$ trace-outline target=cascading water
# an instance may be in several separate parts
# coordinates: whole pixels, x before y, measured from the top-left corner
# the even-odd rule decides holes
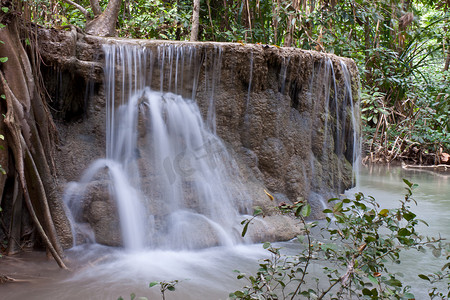
[[[340,61],[341,68],[344,75],[345,91],[345,97],[349,99],[350,104],[351,116],[351,130],[349,130],[352,135],[353,142],[352,147],[348,147],[351,151],[353,171],[352,176],[352,180],[356,187],[359,188],[359,178],[361,159],[361,144],[360,123],[361,123],[359,118],[360,114],[359,107],[359,102],[354,103],[353,96],[351,85],[351,76],[346,64],[342,61]]]
[[[236,245],[242,242],[240,221],[248,214],[251,205],[260,205],[267,214],[265,218],[254,219],[247,232],[255,241],[287,240],[301,233],[296,220],[276,213],[274,207],[283,201],[294,201],[303,196],[319,212],[323,211],[328,196],[335,196],[342,186],[349,186],[352,155],[354,167],[358,151],[357,111],[353,109],[352,89],[348,68],[334,56],[295,49],[286,49],[260,45],[168,43],[153,41],[108,41],[103,49],[105,82],[102,89],[90,101],[88,115],[83,122],[70,125],[63,140],[61,152],[75,161],[60,169],[74,170],[72,175],[64,178],[72,181],[82,167],[74,168],[75,164],[86,161],[103,150],[105,155],[90,165],[78,182],[69,182],[65,194],[65,202],[69,208],[75,247],[65,253],[74,271],[64,278],[56,271],[30,289],[19,287],[11,294],[0,293],[8,298],[73,299],[113,299],[132,293],[157,299],[160,295],[158,289],[148,289],[148,282],[190,279],[177,285],[177,292],[169,294],[172,299],[226,299],[229,292],[240,288],[242,283],[236,281],[233,268],[252,274],[258,267],[257,260],[269,254],[259,245]],[[104,133],[106,142],[104,150],[101,142],[95,139]],[[264,188],[276,198],[271,201],[264,192]],[[129,251],[103,245],[114,246],[124,245]],[[75,143],[79,144],[74,151],[66,151]],[[292,242],[286,242],[287,247],[298,247]],[[235,245],[231,247],[209,247],[217,245]],[[226,143],[217,137],[216,130]],[[120,226],[122,234],[116,234]]]
[[[152,71],[154,54],[148,49],[136,46],[110,44],[104,46],[105,58],[105,89],[107,101],[107,124],[106,133],[107,141],[106,158],[97,161],[88,170],[79,183],[73,183],[66,193],[66,202],[71,209],[75,223],[80,217],[80,207],[88,185],[106,169],[109,194],[117,203],[124,247],[131,249],[140,249],[144,247],[175,249],[193,249],[219,245],[231,245],[241,242],[239,228],[240,214],[249,212],[249,200],[244,186],[239,183],[236,165],[222,141],[215,135],[214,96],[216,82],[220,73],[221,48],[217,48],[211,53],[199,56],[195,47],[166,45],[158,47],[159,69],[159,89],[152,88],[152,73],[147,73],[148,68]],[[210,100],[206,125],[195,101],[181,97],[190,84],[194,96],[198,78],[199,63],[207,58],[213,62],[208,78],[206,89],[210,90]],[[189,78],[185,75],[190,70],[195,74]],[[115,83],[119,77],[121,85]]]
[[[106,133],[106,157],[91,165],[80,182],[70,184],[65,196],[66,203],[72,212],[72,227],[76,244],[95,239],[106,245],[123,245],[129,249],[155,248],[170,249],[194,249],[220,245],[231,245],[242,242],[239,225],[243,215],[248,214],[252,205],[259,205],[264,199],[264,188],[277,192],[280,198],[294,201],[300,196],[315,206],[316,217],[326,206],[325,199],[342,190],[342,181],[348,186],[352,157],[355,164],[357,151],[349,149],[357,144],[356,114],[353,110],[351,79],[345,63],[328,56],[316,57],[311,54],[297,56],[287,53],[274,62],[274,82],[278,92],[274,92],[261,76],[261,52],[256,48],[246,52],[244,61],[235,64],[221,45],[167,44],[140,45],[113,42],[103,46],[105,63]],[[227,135],[225,128],[230,121],[241,128],[239,134]],[[266,229],[258,229],[256,239],[271,238],[271,233],[260,233]],[[223,91],[235,87],[228,84],[244,82],[240,89]],[[120,224],[122,235],[110,233]],[[228,152],[227,146],[237,156],[239,165]],[[256,184],[248,181],[253,174],[258,176]],[[225,139],[228,146],[216,135],[216,129]],[[250,175],[246,170],[248,162],[253,164]],[[263,203],[269,211],[274,203]],[[223,98],[223,93],[235,98],[230,100]],[[246,161],[242,162],[242,152],[247,154]],[[225,56],[227,62],[223,71],[222,62]]]
[[[338,85],[337,76],[333,62],[330,57],[324,57],[320,63],[315,64],[310,77],[308,92],[306,99],[313,108],[313,116],[309,124],[311,131],[311,141],[316,137],[318,128],[322,125],[317,120],[321,118],[323,119],[323,140],[320,154],[311,152],[309,154],[309,170],[311,178],[316,178],[316,164],[320,164],[324,170],[336,168],[337,172],[334,174],[341,174],[345,173],[344,158],[352,163],[353,168],[352,179],[353,184],[357,184],[357,179],[359,172],[359,160],[361,148],[360,140],[359,119],[359,108],[358,104],[353,102],[351,82],[351,75],[344,61],[338,60],[338,70],[342,83]],[[311,189],[307,198],[311,204],[320,202],[322,209],[327,208],[326,197],[334,197],[336,192],[329,189],[323,181],[311,182]],[[336,187],[338,191],[342,191],[342,184],[340,176],[331,179]]]

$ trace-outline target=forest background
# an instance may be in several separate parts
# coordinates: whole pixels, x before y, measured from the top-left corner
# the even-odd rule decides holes
[[[366,154],[364,162],[390,162],[396,160],[407,160],[411,162],[435,164],[449,163],[450,142],[449,135],[450,126],[449,113],[450,104],[448,80],[450,60],[449,0],[394,1],[390,0],[365,1],[357,0],[238,0],[234,1],[220,0],[187,1],[183,0],[128,0],[120,1],[112,0],[119,3],[116,34],[121,37],[148,39],[187,40],[252,43],[291,47],[332,53],[354,59],[359,67],[361,86],[361,108],[363,124],[363,148]],[[107,9],[108,1],[84,0],[29,0],[30,15],[33,22],[46,27],[67,28],[70,24],[84,30],[90,19]],[[196,4],[200,14],[196,17]]]

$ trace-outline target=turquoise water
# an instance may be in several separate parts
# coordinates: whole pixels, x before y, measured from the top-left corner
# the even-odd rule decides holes
[[[406,185],[402,179],[406,179],[413,183],[418,184],[418,186],[413,192],[413,197],[417,202],[417,206],[413,204],[410,209],[416,214],[418,218],[427,222],[429,226],[422,225],[418,227],[418,232],[425,236],[436,237],[440,237],[450,240],[450,170],[446,172],[433,172],[429,169],[404,169],[400,167],[377,167],[371,167],[362,168],[359,184],[359,188],[352,189],[349,193],[358,190],[375,198],[382,208],[390,208],[399,207],[400,203],[399,200],[404,199]],[[394,270],[405,275],[399,279],[406,284],[410,285],[417,299],[429,299],[428,292],[430,286],[428,282],[421,279],[416,275],[421,274],[429,274],[440,270],[444,265],[446,261],[443,257],[437,258],[432,255],[431,250],[424,254],[413,250],[404,253],[401,257],[402,264],[393,266]]]
[[[233,270],[238,269],[245,272],[253,272],[258,266],[258,260],[268,255],[261,245],[243,245],[231,247],[217,247],[193,251],[153,251],[127,252],[122,249],[91,245],[70,250],[66,253],[70,272],[59,270],[54,262],[46,259],[44,253],[34,253],[0,259],[0,272],[25,282],[6,284],[0,284],[0,299],[117,299],[120,295],[129,300],[129,296],[133,291],[138,296],[145,296],[151,299],[161,299],[158,287],[148,288],[150,281],[161,281],[182,280],[174,292],[168,292],[166,300],[184,299],[209,300],[227,299],[228,292],[241,288],[246,282],[237,280]],[[439,174],[421,171],[397,168],[362,168],[358,189],[365,194],[374,196],[383,208],[397,207],[405,192],[402,177],[420,186],[413,193],[418,205],[411,208],[419,217],[429,223],[429,227],[421,226],[420,231],[429,236],[440,236],[450,239],[450,174]],[[417,274],[432,272],[440,269],[445,263],[442,258],[438,259],[429,253],[424,254],[410,250],[402,256],[402,265],[392,265],[396,272],[403,273],[402,281],[410,286],[417,299],[428,299],[427,292],[429,288],[426,282],[418,278]],[[287,252],[294,254],[298,246],[292,242],[278,244],[285,247]],[[311,272],[321,272],[321,267],[316,265],[311,268]]]

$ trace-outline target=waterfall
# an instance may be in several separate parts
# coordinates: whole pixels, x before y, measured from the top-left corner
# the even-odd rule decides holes
[[[326,207],[326,197],[336,197],[336,191],[343,191],[341,178],[337,176],[330,179],[337,190],[330,190],[323,181],[317,180],[318,172],[330,172],[333,168],[337,170],[335,174],[345,174],[345,160],[351,163],[353,167],[352,180],[353,184],[358,184],[358,179],[361,147],[359,123],[359,103],[354,103],[351,84],[352,78],[345,62],[341,59],[335,62],[329,57],[325,57],[313,66],[309,82],[307,98],[308,104],[313,106],[313,116],[310,121],[309,125],[311,132],[311,140],[317,139],[317,133],[323,125],[323,138],[321,151],[311,151],[309,155],[309,179],[311,186],[307,197],[310,203],[320,202],[322,208]],[[322,117],[322,122],[318,121]]]
[[[220,74],[222,49],[216,46],[213,51],[201,53],[193,46],[159,45],[155,54],[150,48],[123,44],[110,44],[103,47],[105,55],[105,92],[107,105],[106,130],[106,158],[98,160],[92,164],[78,183],[72,183],[71,188],[66,190],[65,201],[70,209],[74,233],[92,237],[92,232],[88,232],[82,224],[82,207],[90,186],[100,182],[106,183],[108,195],[118,207],[121,230],[121,237],[124,247],[128,249],[156,248],[169,249],[194,249],[219,245],[232,245],[242,242],[239,226],[242,215],[250,211],[250,201],[240,180],[237,166],[222,140],[215,133],[215,116],[214,97]],[[211,66],[205,73],[205,90],[209,90],[209,106],[206,121],[202,118],[200,110],[194,99],[202,64]]]
[[[360,129],[360,119],[359,102],[354,103],[351,82],[351,76],[346,64],[342,61],[340,61],[341,68],[344,75],[345,91],[345,97],[349,99],[350,104],[351,116],[351,126],[352,142],[352,147],[348,147],[351,152],[351,157],[353,169],[352,180],[356,187],[359,188],[359,178],[360,170],[362,145]]]
[[[268,240],[292,238],[300,230],[289,220],[277,215],[274,208],[279,202],[306,199],[311,204],[314,217],[322,217],[321,212],[327,205],[326,198],[335,196],[351,185],[353,162],[353,184],[357,179],[360,147],[357,104],[352,97],[351,73],[344,61],[331,55],[257,46],[245,46],[221,44],[164,43],[147,41],[126,43],[112,40],[103,46],[105,115],[105,155],[89,166],[80,180],[68,184],[64,197],[74,236],[74,244],[93,242],[135,250],[148,249],[180,250],[235,245],[246,241],[241,236],[241,220],[247,217],[253,205],[261,206],[270,218],[257,221],[251,228],[246,239]],[[264,189],[275,195],[276,201],[269,200]]]

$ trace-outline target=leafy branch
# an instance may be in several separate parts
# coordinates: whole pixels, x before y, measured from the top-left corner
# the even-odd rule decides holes
[[[400,206],[395,209],[380,208],[374,197],[367,197],[360,193],[356,194],[354,199],[329,199],[332,208],[324,210],[327,215],[327,224],[321,228],[318,236],[311,236],[311,228],[317,227],[318,222],[307,222],[311,207],[304,201],[299,201],[291,205],[283,204],[278,207],[284,213],[293,214],[305,228],[303,236],[297,236],[299,254],[289,256],[283,255],[280,249],[269,243],[264,243],[263,247],[271,253],[271,258],[263,260],[255,275],[248,275],[238,271],[237,279],[246,279],[249,284],[242,289],[229,294],[231,299],[295,299],[299,296],[323,300],[326,296],[332,299],[342,299],[342,297],[368,297],[372,299],[413,299],[414,295],[410,291],[410,287],[401,282],[391,268],[391,262],[400,263],[400,253],[405,250],[414,249],[420,252],[425,252],[425,246],[432,249],[433,255],[438,256],[448,247],[441,237],[437,238],[422,237],[415,228],[420,223],[427,223],[417,218],[409,206],[416,203],[413,197],[413,190],[418,186],[405,179],[406,191],[404,199],[400,200]],[[441,272],[429,275],[422,274],[418,277],[433,283],[448,279],[450,263],[446,263]],[[324,274],[328,277],[329,285],[324,284],[324,281],[307,272],[308,268],[315,261],[320,261]],[[445,294],[432,287],[429,294],[438,297]],[[318,284],[314,289],[309,283],[314,281]]]

